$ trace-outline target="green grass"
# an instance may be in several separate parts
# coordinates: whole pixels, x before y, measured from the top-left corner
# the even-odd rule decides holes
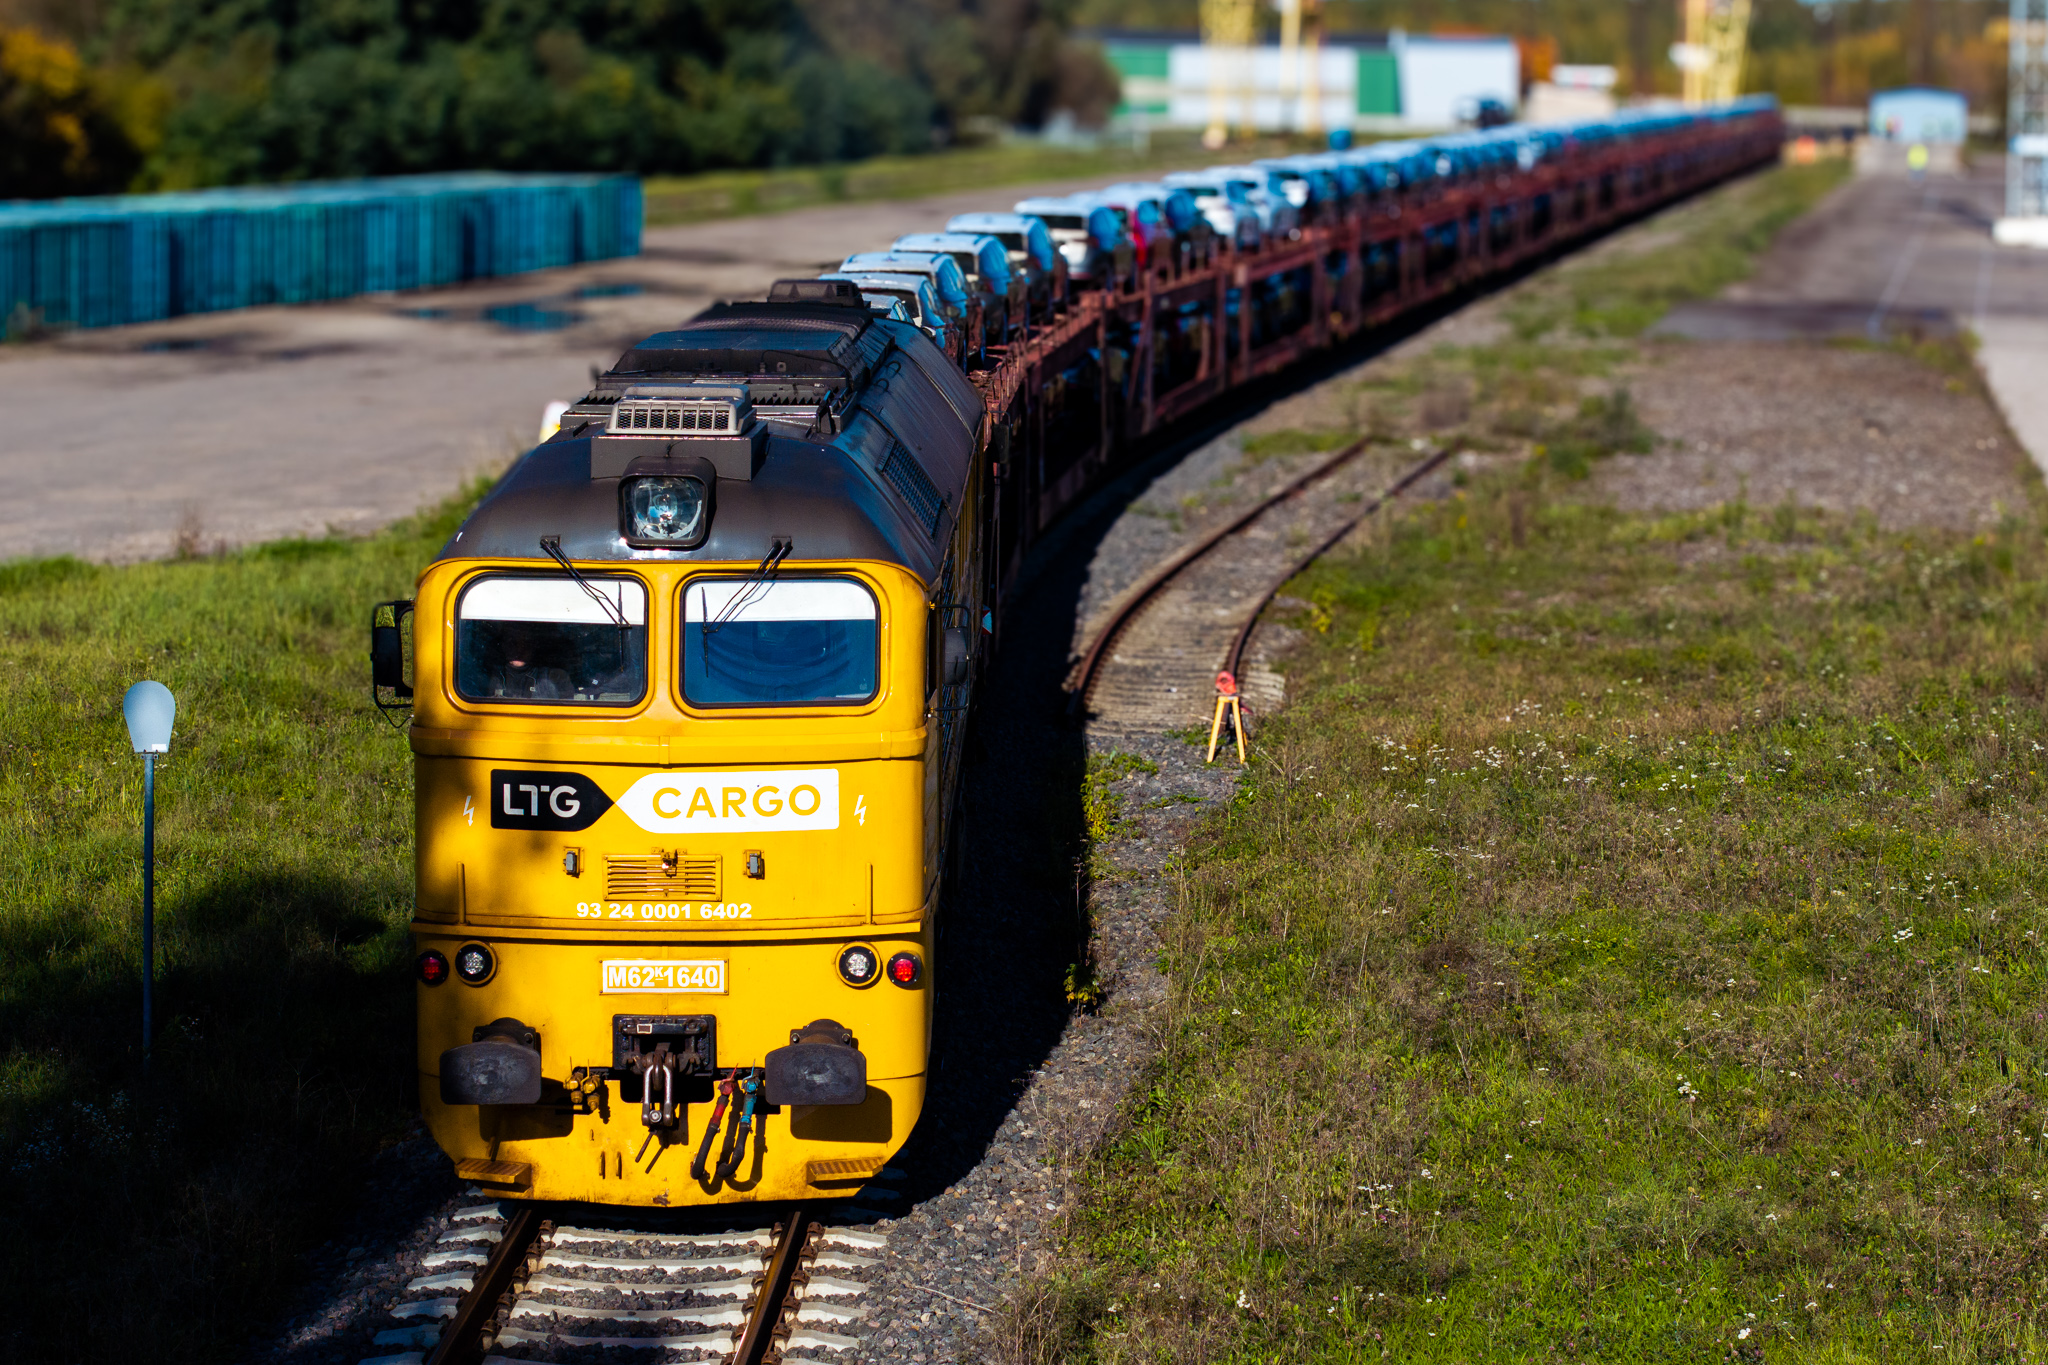
[[[832,203],[911,198],[948,192],[1124,173],[1142,178],[1171,168],[1214,163],[1219,155],[1202,149],[1194,133],[1156,132],[1142,151],[1127,144],[1069,147],[1023,143],[949,150],[915,156],[883,157],[850,164],[755,171],[716,172],[686,177],[649,177],[644,183],[647,225],[654,226],[783,211]],[[1234,162],[1319,148],[1315,139],[1268,137],[1233,146],[1223,157]]]
[[[1621,514],[1583,499],[1582,463],[1650,441],[1619,386],[1635,353],[1620,336],[1676,299],[1726,280],[1827,181],[1781,170],[1652,223],[1663,243],[1568,264],[1507,301],[1506,315],[1548,319],[1498,342],[1377,365],[1360,390],[1414,431],[1413,404],[1432,392],[1464,394],[1460,437],[1523,457],[1381,527],[1367,549],[1319,564],[1293,585],[1307,642],[1289,664],[1290,707],[1262,725],[1240,794],[1176,863],[1156,1066],[1083,1170],[1056,1268],[1027,1286],[1005,1323],[1012,1354],[1029,1361],[2026,1361],[2048,1357],[2048,929],[2048,523],[2039,494],[1985,535],[1881,532],[1869,518],[1731,505],[1677,517]],[[1578,461],[1550,458],[1558,432],[1585,442]],[[1960,376],[1954,347],[1914,354]]]
[[[1664,219],[1673,241],[1650,248],[1603,252],[1589,267],[1558,273],[1519,293],[1508,317],[1517,337],[1527,342],[1564,327],[1588,337],[1637,337],[1677,302],[1709,296],[1748,274],[1755,256],[1786,226],[1849,176],[1848,166],[1838,161],[1804,166],[1782,166],[1697,201]]]
[[[2048,818],[2048,647],[2044,527],[2030,516],[1982,538],[1901,536],[1817,516],[1633,518],[1549,498],[1539,477],[1491,482],[1403,522],[1383,548],[1317,568],[1303,583],[1335,616],[1294,669],[1299,701],[1262,729],[1257,764],[1232,808],[1184,859],[1166,962],[1174,984],[1156,1076],[1089,1167],[1058,1294],[1069,1328],[1044,1344],[1043,1359],[1402,1360],[2038,1359],[2048,1199]],[[1532,499],[1523,549],[1511,548],[1510,498]]]
[[[62,559],[0,564],[0,649],[10,682],[0,700],[0,848],[11,887],[0,906],[0,1271],[20,1292],[0,1325],[0,1358],[87,1361],[131,1358],[139,1342],[164,1361],[214,1361],[235,1354],[299,1273],[294,1258],[359,1199],[365,1158],[405,1134],[415,1112],[410,1024],[411,782],[407,742],[368,703],[365,625],[371,601],[403,595],[479,489],[371,540],[292,540],[224,556],[111,568]],[[140,762],[129,753],[119,703],[128,684],[146,677],[167,683],[180,703],[175,741],[158,774],[158,1043],[147,1075],[140,1070]]]

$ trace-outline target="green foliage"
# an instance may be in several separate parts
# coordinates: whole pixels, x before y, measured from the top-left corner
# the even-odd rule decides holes
[[[684,172],[713,167],[816,163],[926,150],[985,120],[1036,122],[1057,106],[1098,118],[1114,100],[1114,80],[1096,50],[1068,41],[1062,4],[980,13],[958,0],[772,0],[750,5],[723,0],[565,0],[559,4],[411,5],[389,0],[114,0],[65,18],[94,68],[15,56],[21,38],[0,45],[1,155],[22,160],[32,194],[83,185],[159,188],[473,168]],[[98,84],[116,137],[87,138],[80,103]],[[24,62],[45,73],[28,114],[17,114]]]
[[[136,146],[122,125],[120,99],[82,63],[73,46],[29,28],[0,25],[0,198],[34,198],[93,193],[121,187],[135,170]]]
[[[1552,429],[1546,445],[1538,447],[1555,471],[1575,480],[1588,476],[1593,461],[1622,452],[1646,454],[1653,448],[1655,437],[1636,412],[1631,393],[1624,386],[1610,395],[1593,395],[1582,400],[1576,416]]]
[[[479,488],[459,500],[371,540],[294,540],[224,556],[109,568],[66,558],[0,564],[0,648],[11,684],[0,700],[0,846],[11,888],[0,908],[0,1199],[9,1236],[0,1247],[0,1270],[11,1282],[82,1286],[120,1265],[122,1287],[82,1314],[71,1291],[23,1299],[0,1338],[8,1359],[127,1359],[140,1339],[165,1361],[212,1361],[262,1323],[296,1275],[296,1256],[355,1199],[366,1159],[407,1132],[414,1114],[408,924],[412,894],[411,776],[407,742],[368,704],[364,627],[368,602],[403,595]],[[177,694],[180,722],[158,777],[158,1044],[148,1073],[139,1070],[140,765],[129,751],[119,706],[124,689],[139,678],[159,678]]]
[[[1095,844],[1120,835],[1130,827],[1123,813],[1121,796],[1110,788],[1115,782],[1136,772],[1157,773],[1157,765],[1139,755],[1117,752],[1090,757],[1082,786],[1083,804],[1088,840]]]

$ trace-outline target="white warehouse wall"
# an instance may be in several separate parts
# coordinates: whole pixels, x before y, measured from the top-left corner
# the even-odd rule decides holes
[[[1304,95],[1308,71],[1307,52],[1298,53],[1292,71],[1284,71],[1278,47],[1212,49],[1187,44],[1174,46],[1169,55],[1169,121],[1180,127],[1206,127],[1210,116],[1209,91],[1212,59],[1222,63],[1225,92],[1224,119],[1234,129],[1245,122],[1240,91],[1249,88],[1252,126],[1265,130],[1305,127]],[[1355,113],[1357,62],[1355,48],[1324,46],[1316,52],[1322,128],[1350,127]],[[1283,87],[1292,92],[1283,97]]]
[[[1455,126],[1461,100],[1491,96],[1513,110],[1518,104],[1520,85],[1519,55],[1511,38],[1454,38],[1406,35],[1396,32],[1390,36],[1390,45],[1396,54],[1401,85],[1402,121],[1410,126],[1444,128]]]

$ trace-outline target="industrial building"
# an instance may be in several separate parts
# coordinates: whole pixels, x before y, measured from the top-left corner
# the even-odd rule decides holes
[[[1960,93],[1917,86],[1874,92],[1869,103],[1868,124],[1870,136],[1893,142],[1960,145],[1966,140],[1969,120],[1967,101]]]
[[[1349,128],[1360,131],[1413,131],[1453,127],[1480,100],[1494,100],[1510,109],[1517,107],[1521,78],[1519,54],[1512,37],[1423,35],[1393,31],[1380,35],[1325,35],[1319,46],[1286,51],[1272,43],[1245,48],[1205,47],[1195,33],[1113,31],[1092,34],[1124,81],[1118,116],[1160,127],[1207,128],[1220,98],[1222,119],[1232,126],[1265,130]]]

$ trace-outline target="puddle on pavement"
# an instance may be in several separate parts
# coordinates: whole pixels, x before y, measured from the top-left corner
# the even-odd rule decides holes
[[[582,313],[569,309],[547,307],[540,303],[524,302],[484,309],[483,318],[503,328],[521,331],[548,331],[563,330],[585,319]]]
[[[396,310],[398,316],[431,321],[484,322],[507,330],[527,332],[565,330],[587,321],[587,314],[573,305],[582,300],[636,297],[647,292],[644,285],[632,281],[584,285],[572,293],[478,308],[422,307]]]

